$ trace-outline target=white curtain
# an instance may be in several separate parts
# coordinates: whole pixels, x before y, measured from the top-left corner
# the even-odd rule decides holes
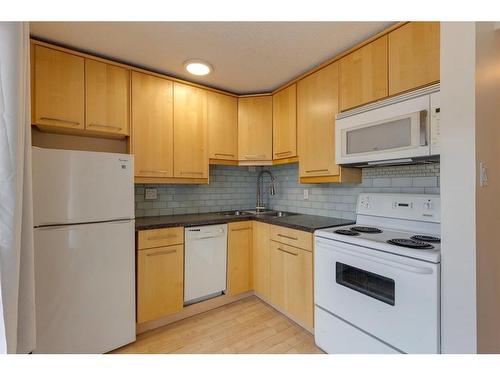
[[[35,343],[34,259],[31,178],[31,137],[30,114],[29,24],[20,22],[0,22],[0,287],[0,307],[0,353],[28,353],[34,349]]]

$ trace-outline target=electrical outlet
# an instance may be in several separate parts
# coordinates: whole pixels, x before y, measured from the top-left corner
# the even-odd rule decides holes
[[[157,189],[155,188],[146,188],[145,191],[145,200],[156,200],[157,198]]]
[[[482,162],[480,162],[480,177],[479,175],[480,183],[480,187],[484,187],[488,185],[488,181],[487,170],[486,165]]]
[[[308,200],[309,198],[309,193],[308,189],[304,189],[303,192],[303,198],[304,200]]]
[[[249,166],[248,168],[249,172],[255,172],[256,171],[256,167],[254,166]]]

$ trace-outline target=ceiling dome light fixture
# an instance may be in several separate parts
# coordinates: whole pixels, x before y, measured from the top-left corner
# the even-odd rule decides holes
[[[206,75],[213,71],[213,69],[211,65],[206,62],[202,60],[196,59],[190,59],[184,62],[184,67],[190,74],[201,76]]]

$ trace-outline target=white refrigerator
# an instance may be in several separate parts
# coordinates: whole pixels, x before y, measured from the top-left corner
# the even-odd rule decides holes
[[[45,149],[33,147],[33,193],[35,261],[36,353],[103,353],[122,346],[135,340],[135,250],[133,160],[132,155],[96,152]]]

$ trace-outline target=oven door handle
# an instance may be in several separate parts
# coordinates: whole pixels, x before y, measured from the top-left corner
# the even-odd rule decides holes
[[[340,249],[336,247],[333,251],[359,259],[363,259],[369,261],[394,268],[397,268],[406,271],[418,274],[433,274],[433,269],[428,267],[419,267],[413,266],[395,261],[384,259],[384,260],[366,255],[362,255],[354,254],[348,251]]]

